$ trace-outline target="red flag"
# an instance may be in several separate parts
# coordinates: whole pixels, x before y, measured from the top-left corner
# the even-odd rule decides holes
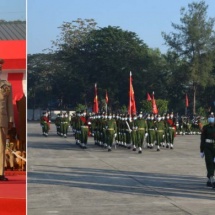
[[[106,92],[106,97],[105,95],[106,104],[108,104],[108,98],[107,89]]]
[[[98,113],[99,109],[98,106],[98,102],[97,89],[97,84],[95,84],[95,91],[94,100],[93,111],[94,113]]]
[[[189,106],[188,97],[186,93],[185,102],[185,106],[188,107]]]
[[[153,91],[152,98],[152,113],[154,114],[158,114],[158,111],[156,103],[154,96],[154,92]]]
[[[148,92],[147,95],[147,101],[151,101],[152,100],[150,95],[149,94]]]
[[[134,96],[134,92],[132,82],[132,74],[130,71],[130,78],[129,83],[130,81],[129,86],[129,101],[128,114],[131,115],[136,114],[136,105]]]

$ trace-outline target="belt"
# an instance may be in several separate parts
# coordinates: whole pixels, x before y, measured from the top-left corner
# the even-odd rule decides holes
[[[157,130],[157,132],[164,132],[164,130]]]
[[[174,129],[174,127],[169,127],[169,129]]]
[[[80,126],[83,128],[88,128],[88,126]]]
[[[138,130],[145,130],[145,128],[138,128]]]
[[[107,128],[107,130],[115,130],[112,128]]]
[[[205,142],[208,143],[215,143],[215,140],[211,139],[206,139]]]
[[[150,130],[156,130],[154,129],[147,129]]]

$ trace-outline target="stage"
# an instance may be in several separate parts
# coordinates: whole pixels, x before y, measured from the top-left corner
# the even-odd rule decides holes
[[[1,213],[0,214],[9,215],[15,215],[13,214],[20,215],[26,215],[26,172],[20,171],[5,171],[5,176],[10,180],[8,181],[0,181],[0,209]]]

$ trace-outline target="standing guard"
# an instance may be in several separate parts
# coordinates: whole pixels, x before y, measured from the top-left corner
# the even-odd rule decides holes
[[[208,180],[206,186],[215,188],[215,181],[214,177],[215,165],[215,120],[213,115],[209,115],[208,120],[208,124],[204,126],[203,126],[201,135],[200,152],[200,156],[203,158],[205,155],[205,160],[207,172],[207,176]]]

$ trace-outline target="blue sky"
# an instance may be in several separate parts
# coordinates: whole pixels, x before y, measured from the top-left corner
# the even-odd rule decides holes
[[[0,20],[12,21],[15,20],[26,20],[26,0],[0,0]]]
[[[187,8],[189,2],[190,4],[194,0],[58,0],[28,0],[27,12],[28,32],[27,36],[28,40],[28,53],[32,54],[39,53],[44,53],[43,50],[51,47],[51,41],[56,39],[60,32],[58,28],[64,22],[70,22],[80,18],[84,19],[89,18],[93,18],[97,23],[99,27],[105,27],[109,25],[114,26],[118,26],[122,29],[134,32],[151,48],[159,48],[164,54],[168,48],[164,45],[164,41],[161,35],[162,31],[169,33],[174,30],[171,25],[171,23],[175,23],[180,24],[180,11],[181,7]],[[209,7],[208,10],[208,17],[215,17],[215,5],[214,0],[204,0]],[[194,1],[198,2],[199,0]]]

